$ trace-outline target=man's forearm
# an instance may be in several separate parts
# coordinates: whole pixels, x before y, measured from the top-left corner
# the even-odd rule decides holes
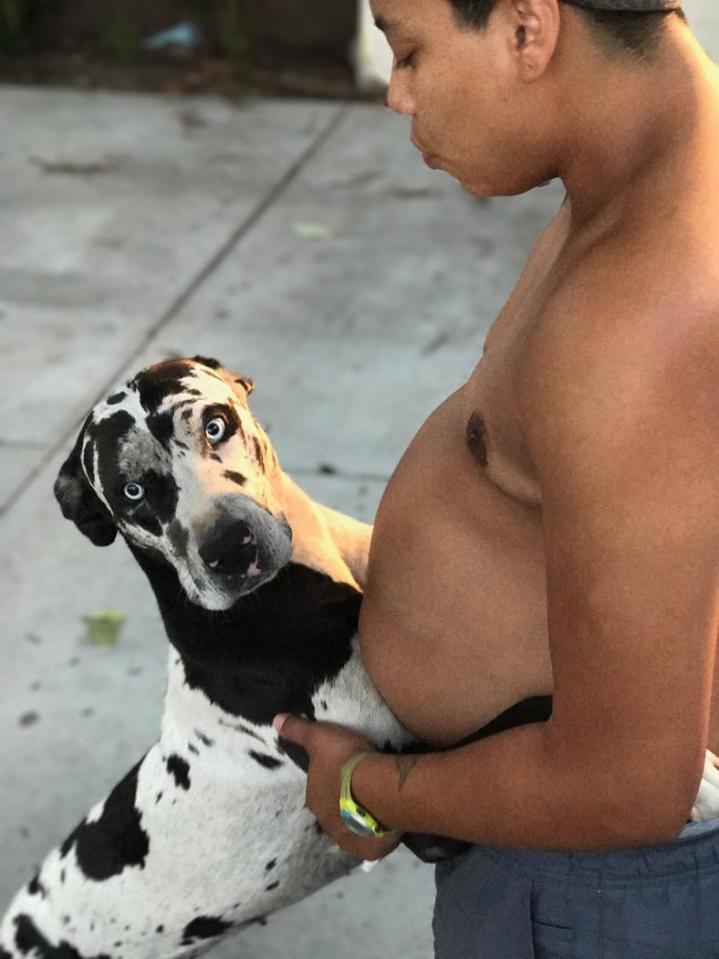
[[[664,815],[654,816],[651,804],[619,799],[629,795],[622,771],[594,755],[588,762],[561,763],[548,747],[547,723],[518,728],[455,750],[416,756],[373,756],[359,765],[352,778],[352,792],[384,825],[406,832],[434,833],[483,845],[529,849],[607,849],[672,840],[681,828],[681,814],[674,828]]]

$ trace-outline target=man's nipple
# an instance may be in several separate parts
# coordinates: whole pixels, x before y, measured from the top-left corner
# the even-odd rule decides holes
[[[469,420],[466,430],[466,434],[467,444],[473,456],[479,463],[481,467],[487,468],[488,464],[487,437],[487,431],[483,420],[477,413],[473,413]]]

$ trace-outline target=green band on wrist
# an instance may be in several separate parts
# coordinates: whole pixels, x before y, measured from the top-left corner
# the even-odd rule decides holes
[[[347,827],[356,834],[368,838],[380,838],[387,835],[394,831],[385,828],[363,807],[358,804],[352,795],[351,788],[351,778],[354,771],[362,760],[375,754],[363,752],[355,755],[344,766],[342,772],[342,781],[339,805],[340,816]]]

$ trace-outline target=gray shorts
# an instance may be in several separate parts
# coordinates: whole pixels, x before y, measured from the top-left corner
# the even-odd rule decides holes
[[[719,959],[719,824],[715,822],[689,828],[672,844],[607,853],[527,852],[474,847],[462,855],[436,865],[437,892],[433,922],[436,959]]]

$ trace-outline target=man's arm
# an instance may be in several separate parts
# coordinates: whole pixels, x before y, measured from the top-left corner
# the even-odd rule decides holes
[[[542,493],[547,575],[549,636],[554,678],[554,712],[550,723],[513,730],[462,749],[400,761],[375,756],[361,764],[353,778],[353,792],[384,824],[408,831],[435,832],[478,843],[534,848],[609,848],[674,839],[689,815],[702,774],[719,614],[719,385],[715,370],[719,339],[714,318],[666,315],[632,306],[627,292],[614,296],[584,287],[578,296],[567,295],[555,307],[532,348],[533,361],[521,387],[526,436]],[[596,304],[587,316],[587,301]]]

